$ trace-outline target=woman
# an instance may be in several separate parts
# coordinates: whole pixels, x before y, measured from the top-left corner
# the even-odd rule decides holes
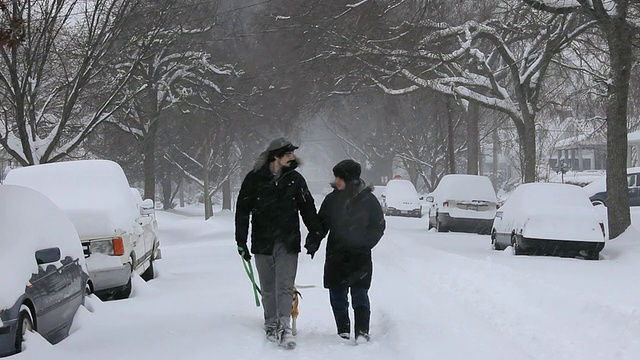
[[[357,342],[369,341],[370,303],[368,292],[371,284],[373,269],[371,251],[377,244],[385,231],[385,222],[382,210],[378,201],[372,193],[372,187],[367,187],[360,178],[361,165],[350,159],[339,162],[332,170],[335,177],[334,191],[326,196],[318,213],[321,223],[321,233],[310,233],[305,246],[307,253],[313,256],[318,249],[322,239],[329,232],[324,271],[324,287],[329,290],[330,300],[339,336],[345,339],[350,339],[350,325],[348,292],[350,292],[355,318],[355,337]]]

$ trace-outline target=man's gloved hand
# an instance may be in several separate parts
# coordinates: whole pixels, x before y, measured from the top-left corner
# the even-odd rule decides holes
[[[247,262],[251,260],[251,255],[246,243],[241,243],[243,244],[238,244],[238,252],[243,259],[247,261]]]
[[[321,243],[315,242],[308,242],[305,245],[306,250],[307,248],[307,255],[308,253],[311,257],[311,259],[313,259],[315,254],[319,248],[320,244]]]

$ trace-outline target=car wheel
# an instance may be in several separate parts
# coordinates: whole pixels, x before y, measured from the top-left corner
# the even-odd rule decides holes
[[[494,250],[504,250],[504,249],[497,241],[496,236],[496,232],[494,229],[491,233],[491,236],[492,246]]]
[[[590,251],[587,256],[584,257],[585,260],[599,260],[600,252],[598,251]]]
[[[436,216],[436,228],[438,232],[445,232],[449,230],[443,225],[439,219],[438,213]]]
[[[27,331],[34,331],[33,320],[30,311],[26,305],[22,305],[19,315],[18,325],[17,328],[15,340],[15,347],[16,353],[22,352],[22,344],[24,340],[24,337]]]
[[[130,277],[128,283],[114,294],[113,299],[118,300],[125,299],[129,298],[132,290],[132,281]]]
[[[606,208],[606,203],[602,200],[596,199],[591,202],[593,206],[605,206]]]
[[[512,234],[511,238],[511,242],[513,249],[513,250],[514,255],[525,255],[525,251],[519,246],[517,240],[517,236],[516,234]]]
[[[148,268],[144,272],[141,276],[145,281],[148,281],[153,279],[155,275],[154,270],[154,261],[153,256],[150,261],[150,264]]]

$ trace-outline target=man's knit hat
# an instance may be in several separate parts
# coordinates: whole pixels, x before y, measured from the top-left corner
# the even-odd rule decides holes
[[[361,172],[361,168],[360,164],[355,161],[350,159],[347,159],[340,162],[333,167],[333,172],[334,176],[342,179],[346,182],[354,181],[360,178]]]
[[[290,141],[283,137],[275,139],[271,141],[266,151],[265,151],[270,159],[273,159],[273,157],[280,157],[284,156],[284,154],[288,152],[292,152],[298,148],[298,146],[294,146]]]

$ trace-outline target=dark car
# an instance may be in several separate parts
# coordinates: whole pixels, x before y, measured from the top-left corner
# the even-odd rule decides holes
[[[84,300],[91,286],[79,237],[72,223],[60,209],[41,193],[20,186],[0,185],[0,251],[0,273],[6,275],[0,277],[0,357],[10,355],[21,351],[24,334],[28,331],[36,331],[50,343],[55,344],[67,337],[74,317],[79,307],[84,304]]]
[[[608,202],[608,198],[606,188],[606,176],[601,178],[584,187],[584,190],[587,194],[591,202],[594,206],[599,205],[607,206]],[[633,168],[627,168],[627,174],[629,205],[632,206],[640,206],[640,167],[635,167]]]

